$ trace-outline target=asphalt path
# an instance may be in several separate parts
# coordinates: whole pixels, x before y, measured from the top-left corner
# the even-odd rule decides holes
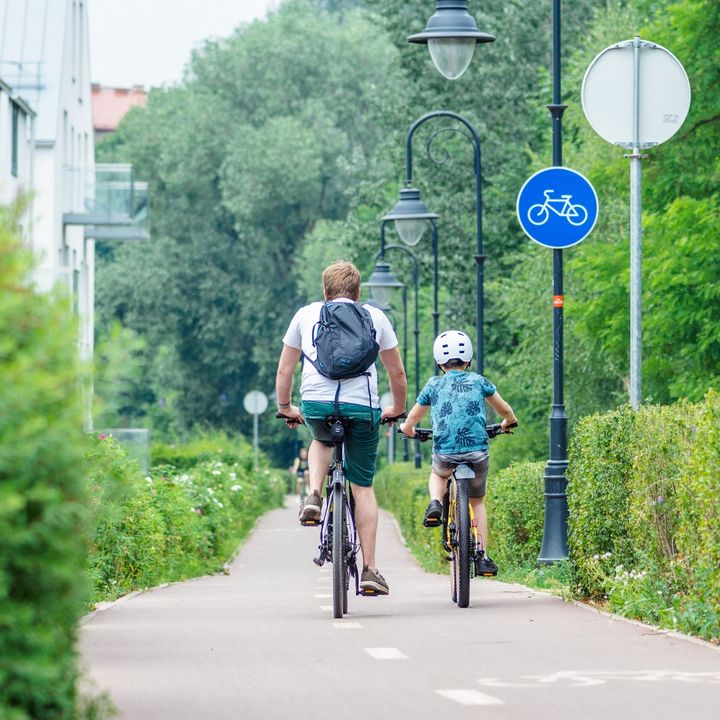
[[[98,689],[108,691],[121,717],[131,720],[275,720],[429,719],[438,717],[527,720],[601,720],[718,719],[720,715],[720,648],[618,619],[521,586],[479,578],[471,584],[471,607],[460,610],[449,600],[449,577],[424,573],[405,548],[393,517],[382,512],[378,540],[378,565],[390,585],[390,597],[349,597],[349,615],[338,621],[331,616],[331,568],[312,564],[319,531],[297,525],[295,502],[289,498],[287,507],[264,515],[232,564],[230,574],[201,578],[134,595],[87,617],[82,624],[80,648],[86,671]]]

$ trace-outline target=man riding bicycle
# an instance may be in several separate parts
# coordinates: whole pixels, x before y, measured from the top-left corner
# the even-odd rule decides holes
[[[277,369],[276,390],[278,411],[291,420],[306,423],[313,438],[308,454],[310,494],[300,508],[300,522],[320,519],[322,507],[322,486],[332,455],[332,442],[323,421],[335,413],[337,404],[341,416],[353,419],[345,434],[345,468],[355,502],[355,516],[363,557],[363,569],[360,581],[360,590],[371,589],[377,594],[389,594],[388,584],[377,570],[375,556],[378,510],[372,484],[375,470],[381,418],[394,418],[405,412],[407,382],[396,336],[388,319],[382,311],[367,304],[362,306],[371,317],[381,361],[388,373],[393,405],[380,413],[376,367],[371,364],[367,374],[338,381],[323,376],[314,365],[318,355],[314,343],[314,331],[318,323],[323,302],[315,302],[301,308],[294,316],[283,339],[283,348]],[[325,268],[322,276],[324,301],[353,303],[360,299],[361,275],[351,262],[336,262]],[[291,403],[293,373],[302,354],[311,362],[303,362],[300,394],[302,399],[299,407]]]

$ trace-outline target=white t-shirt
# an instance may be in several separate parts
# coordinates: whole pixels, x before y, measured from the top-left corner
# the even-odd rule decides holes
[[[313,329],[319,320],[323,302],[314,302],[299,309],[291,321],[283,339],[285,345],[302,351],[305,356],[315,361],[318,353],[312,343]],[[334,400],[338,381],[327,378],[319,373],[310,361],[303,364],[300,392],[303,400],[327,402]],[[396,347],[398,343],[396,335],[389,320],[382,311],[366,303],[363,307],[369,312],[376,331],[376,338],[381,352]],[[339,401],[367,406],[369,402],[367,376],[363,376],[341,380]],[[373,407],[379,407],[376,367],[374,363],[369,369],[370,375],[370,396]],[[336,298],[332,302],[353,302],[346,298]]]

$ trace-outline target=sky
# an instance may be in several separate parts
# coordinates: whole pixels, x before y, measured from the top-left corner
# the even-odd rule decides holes
[[[90,39],[91,77],[93,82],[112,87],[130,87],[138,83],[146,88],[175,83],[181,80],[184,66],[189,61],[192,49],[210,37],[223,37],[229,35],[241,23],[263,18],[267,11],[277,7],[280,0],[87,0]]]

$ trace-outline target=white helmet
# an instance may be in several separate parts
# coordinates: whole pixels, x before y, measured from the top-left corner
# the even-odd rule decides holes
[[[471,362],[473,355],[473,350],[471,340],[467,335],[460,331],[451,330],[440,334],[434,341],[433,349],[434,359],[438,365],[443,365],[453,359],[459,359],[466,363]]]

